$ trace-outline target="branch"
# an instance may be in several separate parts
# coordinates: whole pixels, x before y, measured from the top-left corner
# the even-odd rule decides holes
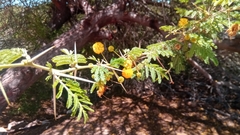
[[[67,0],[60,0],[62,1],[56,0],[52,0],[53,5],[51,6],[52,18],[48,24],[48,25],[52,30],[56,30],[61,28],[64,23],[70,20],[71,16],[72,16],[71,13],[70,9],[68,8],[66,4]]]
[[[220,41],[215,41],[215,43],[217,46],[219,50],[227,50],[232,52],[236,52],[240,53],[240,36],[236,36],[235,39],[224,39]]]
[[[135,23],[152,28],[158,31],[160,26],[162,25],[158,20],[152,19],[148,17],[131,12],[126,12],[123,10],[124,4],[120,2],[120,3],[109,6],[103,10],[92,14],[90,14],[81,21],[73,28],[59,36],[60,37],[47,46],[44,46],[32,56],[34,56],[38,54],[51,46],[55,45],[55,48],[39,58],[39,59],[35,60],[35,63],[41,65],[45,65],[47,61],[51,61],[51,58],[57,55],[61,54],[60,49],[65,48],[73,51],[73,45],[76,40],[77,42],[77,48],[79,49],[83,47],[86,43],[91,42],[98,40],[99,41],[104,39],[111,40],[112,38],[111,32],[103,30],[102,28],[110,24],[114,24],[119,21],[130,23],[134,22]],[[2,75],[1,81],[8,97],[10,101],[16,101],[17,97],[19,97],[23,91],[29,87],[35,82],[41,78],[47,72],[40,70],[27,67],[20,68],[12,68],[5,71]],[[7,104],[1,92],[0,95],[0,114],[4,110]]]
[[[93,7],[89,4],[87,0],[79,0],[80,2],[81,7],[82,6],[85,13],[87,15],[91,13],[93,13]]]
[[[199,72],[206,78],[211,82],[209,83],[213,83],[214,81],[211,75],[203,68],[202,67],[201,65],[200,65],[195,61],[190,58],[191,59],[186,60],[195,68],[198,69],[198,73]]]
[[[217,83],[212,77],[206,70],[201,67],[203,66],[201,66],[195,61],[190,58],[191,59],[186,60],[195,68],[199,70],[197,71],[202,74],[200,75],[202,75],[209,80],[212,85],[216,90],[216,92],[222,99],[223,96],[220,89],[219,88]]]

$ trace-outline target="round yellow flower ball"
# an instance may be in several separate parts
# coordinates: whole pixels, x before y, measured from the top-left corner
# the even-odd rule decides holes
[[[132,68],[133,62],[132,64],[132,60],[129,60],[129,59],[125,61],[124,64],[124,68],[128,68],[126,69],[131,68]]]
[[[178,23],[178,26],[181,27],[185,27],[188,23],[188,19],[186,18],[181,18]]]
[[[114,47],[113,46],[109,46],[108,49],[109,52],[114,52]]]
[[[119,78],[118,76],[118,81],[119,83],[123,83],[124,81],[124,79],[121,75]]]
[[[185,42],[186,41],[190,40],[190,38],[189,34],[186,34],[184,37]]]
[[[142,74],[139,72],[137,72],[136,76],[138,77],[136,78],[141,78]]]
[[[122,71],[122,76],[127,79],[132,77],[133,73],[133,72],[132,68],[126,69],[125,67]]]
[[[104,46],[101,42],[98,42],[94,43],[93,47],[93,51],[97,54],[99,54],[103,52],[104,50]]]

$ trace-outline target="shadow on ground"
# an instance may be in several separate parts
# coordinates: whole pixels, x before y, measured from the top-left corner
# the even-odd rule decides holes
[[[36,134],[49,135],[82,135],[80,134],[89,135],[151,135],[160,135],[164,134],[175,135],[198,135],[239,134],[240,130],[239,123],[235,120],[232,119],[217,112],[211,112],[201,107],[190,107],[185,104],[181,103],[181,101],[173,100],[171,102],[165,103],[166,99],[158,99],[158,102],[155,102],[153,96],[143,99],[142,98],[130,95],[126,95],[119,97],[117,96],[110,99],[106,99],[101,101],[94,106],[95,112],[89,114],[89,121],[85,124],[81,121],[76,121],[75,118],[69,118],[69,116],[63,116],[56,121],[52,121],[49,125],[16,132],[13,134],[27,134],[32,135]]]
[[[168,82],[164,82],[159,85],[155,85],[149,81],[139,82],[128,82],[128,94],[124,93],[119,87],[112,88],[106,96],[107,97],[100,100],[94,101],[93,109],[96,111],[93,113],[89,113],[89,119],[85,125],[82,120],[78,121],[65,114],[59,115],[57,121],[53,120],[53,114],[49,115],[42,115],[42,119],[48,119],[50,123],[23,130],[18,130],[8,134],[13,135],[34,135],[38,134],[47,135],[165,135],[163,134],[172,135],[240,135],[240,106],[239,102],[240,96],[240,86],[238,77],[235,72],[231,71],[232,67],[227,68],[227,66],[217,68],[204,67],[218,80],[219,87],[222,95],[218,95],[214,88],[209,83],[205,78],[198,74],[194,68],[189,70],[187,74],[183,75],[173,76],[175,83],[174,85],[169,85]],[[45,102],[47,102],[49,106],[44,108],[48,111],[51,106],[51,100]],[[11,121],[12,119],[1,123],[3,125]],[[0,117],[1,121],[5,117]],[[41,112],[47,112],[42,110]]]

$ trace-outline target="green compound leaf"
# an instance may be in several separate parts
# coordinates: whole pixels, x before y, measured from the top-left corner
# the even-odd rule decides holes
[[[58,99],[62,96],[64,86],[63,88],[63,85],[60,85],[58,91],[57,95],[56,96],[57,100]]]
[[[61,50],[64,54],[69,55],[73,54],[73,51],[70,50],[70,52],[68,49],[64,48],[65,49],[61,49]]]
[[[23,56],[24,52],[27,52],[26,49],[18,48],[14,48],[10,49],[6,49],[0,50],[0,65],[6,64],[10,64],[12,63]],[[1,71],[1,67],[0,69]]]
[[[92,104],[89,100],[85,99],[79,99],[80,102],[90,105],[92,105]]]
[[[94,76],[94,80],[97,82],[101,82],[99,81],[104,82],[105,85],[106,81],[106,76],[108,76],[110,71],[105,67],[99,66],[95,66],[97,67],[93,67],[91,70],[91,72]]]
[[[89,117],[88,116],[88,115],[84,109],[83,111],[84,123],[85,124]]]
[[[69,54],[71,55],[59,55],[52,58],[52,61],[57,64],[55,65],[58,66],[67,65],[75,63],[75,55],[73,54]],[[87,62],[85,56],[84,56],[80,54],[76,54],[77,56],[77,63],[85,63]]]
[[[54,83],[52,85],[53,88],[57,88],[55,87],[59,84],[59,80],[58,80],[54,81]]]
[[[150,72],[151,76],[153,82],[155,82],[156,78],[156,73],[153,68],[150,68]]]
[[[46,65],[48,68],[52,68],[52,64],[48,62],[47,61]]]
[[[207,64],[211,63],[210,62],[210,59],[216,66],[218,65],[218,61],[216,57],[216,54],[213,52],[211,47],[207,46],[203,46],[205,44],[201,44],[202,46],[201,46],[197,44],[192,44],[192,45],[189,51],[188,52],[187,51],[185,55],[187,59],[193,57],[194,55],[205,62]]]
[[[79,100],[77,95],[75,93],[73,96],[73,103],[72,112],[75,112],[73,113],[77,112],[77,110],[79,107]]]
[[[88,110],[89,111],[94,112],[94,110],[88,106],[86,105],[82,105],[84,109]]]
[[[52,77],[53,76],[49,75],[45,78],[46,81],[50,81],[48,80],[52,79]]]
[[[94,83],[91,88],[90,91],[90,93],[94,93],[92,92],[96,89],[97,85],[98,84]]]
[[[162,42],[154,44],[148,45],[147,48],[148,50],[147,57],[150,59],[156,60],[157,56],[158,58],[159,56],[160,55],[164,57],[168,57],[168,58],[174,55],[170,47],[170,43],[171,44],[175,43],[175,41],[165,41],[167,42]]]
[[[68,97],[66,105],[67,109],[68,109],[72,106],[73,102],[73,99],[71,93],[68,92]]]
[[[97,61],[97,58],[94,56],[89,56],[88,59],[90,60]]]
[[[157,82],[160,83],[161,83],[163,77],[164,78],[169,79],[167,75],[167,70],[161,67],[160,65],[156,64],[147,64],[145,65],[146,79],[149,75],[150,73],[150,76],[153,82],[159,81]]]
[[[125,59],[121,57],[119,58],[112,58],[110,61],[110,65],[113,67],[118,68],[122,65],[123,65],[125,60],[123,60]]]
[[[71,108],[72,113],[71,116],[77,116],[77,118],[78,120],[82,118],[82,115],[85,123],[87,121],[88,117],[87,111],[95,111],[89,107],[93,104],[91,103],[86,90],[81,89],[80,85],[78,82],[71,79],[61,79],[62,82],[59,87],[59,92],[57,96],[58,97],[60,97],[64,88],[65,88],[68,94],[66,106],[67,108]]]
[[[79,112],[77,116],[77,120],[80,120],[82,117],[83,111],[83,107],[81,105],[79,108]]]
[[[129,57],[130,55],[132,59],[136,59],[136,58],[140,57],[145,50],[146,49],[144,49],[137,47],[133,47],[128,53]]]
[[[179,74],[180,72],[185,70],[185,67],[184,60],[181,54],[179,54],[174,57],[172,57],[172,63],[171,64],[173,65],[173,69],[174,68],[176,73]]]

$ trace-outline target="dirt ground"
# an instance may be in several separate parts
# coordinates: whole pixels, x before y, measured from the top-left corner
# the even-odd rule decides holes
[[[190,67],[187,72],[177,75],[173,75],[174,84],[169,84],[168,80],[160,84],[151,83],[149,79],[142,82],[132,81],[128,81],[126,87],[129,93],[125,93],[120,87],[113,87],[106,93],[104,98],[100,99],[93,96],[93,108],[95,112],[89,114],[89,119],[85,125],[82,120],[78,121],[73,117],[66,114],[66,110],[62,106],[58,111],[59,113],[57,121],[53,119],[52,103],[50,99],[43,101],[36,114],[32,115],[19,114],[18,116],[11,113],[11,109],[7,109],[0,117],[0,127],[6,128],[9,123],[13,121],[20,121],[24,120],[25,125],[30,123],[35,120],[44,121],[48,122],[44,124],[39,124],[22,129],[16,127],[9,131],[9,135],[34,135],[38,134],[47,135],[166,135],[164,134],[173,135],[240,135],[240,88],[239,69],[240,65],[238,61],[238,54],[228,55],[220,58],[220,67],[209,66],[203,66],[212,76],[216,81],[221,92],[221,96],[207,79],[200,75],[195,68]]]

